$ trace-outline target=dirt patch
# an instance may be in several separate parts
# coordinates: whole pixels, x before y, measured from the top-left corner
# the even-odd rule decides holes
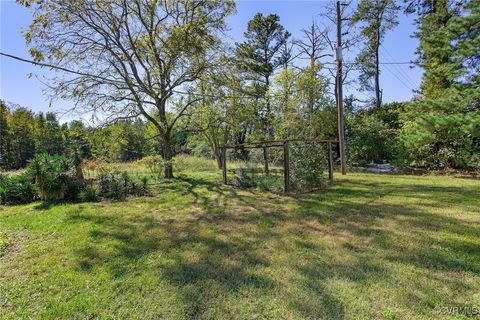
[[[9,257],[19,254],[23,249],[25,241],[28,237],[26,231],[21,231],[17,232],[0,232],[0,259],[4,260]]]

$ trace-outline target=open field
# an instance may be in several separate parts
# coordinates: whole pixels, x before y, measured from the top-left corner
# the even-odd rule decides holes
[[[392,176],[365,174],[335,175],[335,186],[320,193],[288,196],[254,190],[240,190],[220,185],[220,172],[203,171],[196,173],[186,172],[182,178],[154,185],[154,196],[128,199],[122,202],[63,204],[38,203],[0,208],[0,318],[11,319],[33,318],[50,319],[151,319],[156,318],[179,319],[193,318],[250,319],[257,318],[282,319],[429,319],[466,318],[465,312],[447,312],[449,307],[463,307],[468,311],[480,306],[480,181],[437,177]]]

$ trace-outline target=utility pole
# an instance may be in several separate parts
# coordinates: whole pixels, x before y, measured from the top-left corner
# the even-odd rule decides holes
[[[340,163],[342,176],[346,174],[345,144],[344,135],[344,128],[343,105],[343,96],[342,81],[343,83],[342,66],[342,34],[341,25],[342,27],[341,6],[340,1],[336,1],[337,29],[337,43],[335,55],[337,68],[336,81],[337,104],[338,128],[339,151],[340,157]]]

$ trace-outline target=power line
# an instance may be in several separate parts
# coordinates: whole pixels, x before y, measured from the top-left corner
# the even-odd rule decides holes
[[[415,87],[414,82],[410,76],[401,68],[398,65],[394,65],[394,67],[404,78],[408,82],[414,87]],[[389,60],[391,61],[394,60],[395,60],[386,47],[383,46],[383,44],[380,44],[384,52],[390,57],[388,58],[384,56],[382,52],[380,50],[380,54],[387,60]],[[391,60],[390,59],[389,58],[391,58]]]
[[[26,63],[32,64],[36,66],[59,70],[64,72],[73,74],[92,78],[97,79],[108,82],[108,83],[123,84],[123,82],[118,80],[110,79],[104,77],[70,69],[53,65],[52,64],[42,63],[1,52],[0,51],[0,55]],[[250,94],[236,90],[232,90],[238,92],[239,92],[243,95],[218,95],[214,94],[202,93],[189,92],[173,89],[171,89],[171,92],[179,94],[195,96],[200,97],[221,98],[234,99],[243,99],[255,96],[252,94]],[[219,84],[210,82],[211,85],[220,86]],[[297,91],[306,91],[309,89],[297,89]]]
[[[414,87],[416,86],[412,84],[412,81],[407,78],[403,73],[398,70],[400,68],[396,65],[392,65],[393,71],[402,78],[405,83],[412,87]],[[380,52],[380,55],[383,57],[381,58],[387,59],[384,55]],[[389,68],[391,66],[385,65],[385,69]]]
[[[378,64],[383,65],[416,65],[415,63],[411,62],[381,62]],[[360,63],[356,62],[343,62],[344,66],[345,64],[350,65],[360,65]],[[323,64],[327,64],[336,65],[336,62],[323,62]]]
[[[391,70],[390,69],[388,66],[385,66],[385,69],[391,73],[395,78],[397,78],[402,85],[406,88],[411,91],[412,91],[414,90],[400,78],[396,75],[396,73]]]

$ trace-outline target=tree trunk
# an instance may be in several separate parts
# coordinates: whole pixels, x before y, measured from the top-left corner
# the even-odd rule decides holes
[[[222,150],[222,148],[216,143],[215,142],[214,149],[214,153],[215,159],[217,163],[218,169],[222,169],[223,165]]]
[[[270,129],[270,118],[271,114],[270,103],[270,99],[268,95],[269,83],[269,76],[265,76],[266,90],[266,96],[265,94],[266,102],[266,112],[264,126],[265,135],[267,138],[271,138],[272,134],[272,133]],[[264,171],[266,176],[270,176],[269,175],[268,152],[266,147],[263,148],[264,167]]]
[[[375,95],[376,99],[375,104],[376,108],[380,108],[382,103],[381,99],[381,93],[379,81],[379,44],[380,42],[379,35],[377,35],[377,44],[375,48],[375,72],[374,76],[375,88]]]
[[[173,150],[169,135],[163,139],[163,149],[162,147],[163,154],[163,158],[165,162],[164,179],[169,179],[173,178],[173,166],[172,162],[173,156]]]
[[[268,155],[268,151],[266,147],[263,148],[264,165],[265,175],[268,176],[269,176],[269,170]]]

